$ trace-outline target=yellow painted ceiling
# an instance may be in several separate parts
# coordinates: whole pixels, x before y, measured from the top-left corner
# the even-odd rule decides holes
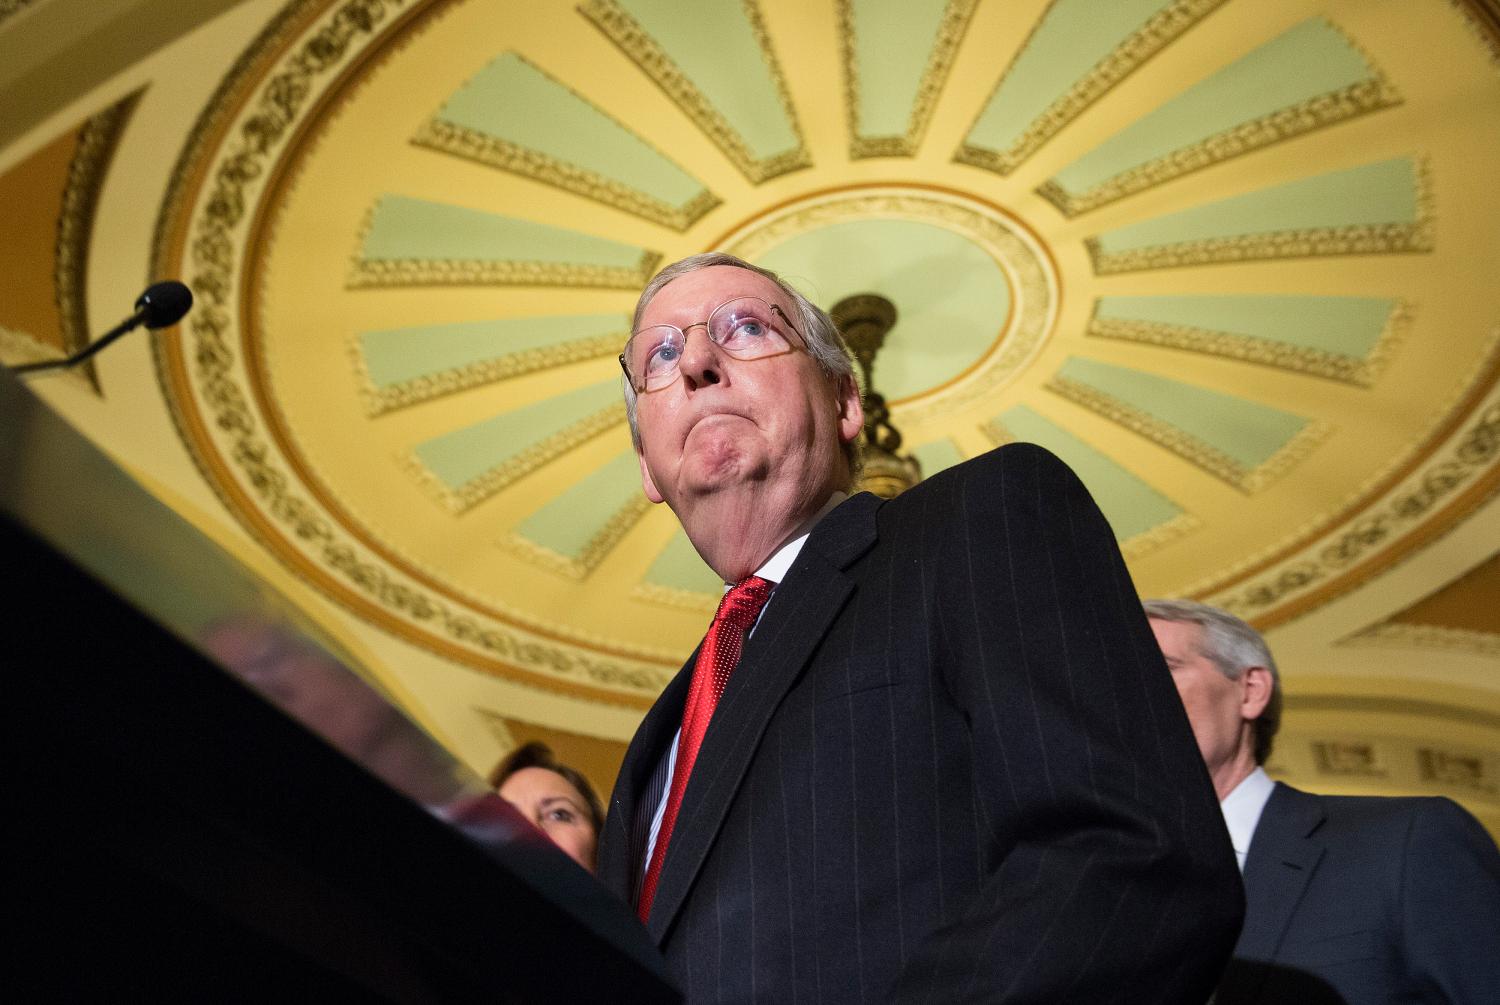
[[[398,693],[477,769],[524,733],[576,744],[594,775],[700,635],[716,588],[664,509],[648,507],[635,486],[614,361],[638,286],[660,263],[721,246],[783,270],[824,305],[856,291],[888,296],[899,314],[874,375],[906,440],[929,472],[1014,438],[1041,441],[1079,469],[1114,525],[1143,594],[1207,598],[1269,629],[1289,684],[1287,778],[1374,790],[1448,791],[1500,820],[1499,594],[1483,563],[1495,554],[1500,290],[1490,277],[1500,244],[1500,66],[1492,5],[1179,0],[984,2],[749,2],[248,2],[187,11],[154,51],[37,100],[0,156],[4,198],[92,185],[85,297],[93,331],[113,323],[148,276],[181,275],[199,304],[175,334],[100,358],[101,399],[59,380],[37,391],[232,550],[268,555],[321,596],[309,613],[354,635]],[[139,104],[92,183],[66,148],[79,125],[141,87]],[[63,11],[71,0],[41,0],[0,21],[0,55]],[[1329,744],[1370,744],[1381,771],[1339,773]],[[16,233],[32,299],[54,267]],[[1452,582],[1462,616],[1421,616]]]

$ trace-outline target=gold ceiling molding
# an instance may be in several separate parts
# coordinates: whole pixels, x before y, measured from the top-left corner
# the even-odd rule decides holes
[[[341,4],[311,1],[287,7],[238,62],[201,118],[183,153],[157,227],[156,272],[186,271],[199,301],[188,322],[191,350],[175,339],[159,340],[158,368],[180,432],[209,483],[250,532],[298,576],[385,630],[456,662],[562,694],[645,708],[677,668],[669,658],[628,652],[599,640],[596,652],[582,649],[575,638],[456,597],[462,608],[442,598],[429,576],[349,538],[324,505],[309,502],[302,490],[317,490],[288,471],[285,457],[263,435],[243,362],[235,350],[241,338],[240,256],[255,249],[256,209],[270,178],[280,177],[291,139],[348,83],[359,63],[415,22],[420,3],[391,17],[400,0],[349,0]]]
[[[640,582],[633,587],[630,594],[632,598],[665,608],[684,610],[700,613],[712,614],[720,601],[720,597],[710,594],[663,586],[654,583]]]
[[[423,125],[411,139],[414,144],[465,158],[557,187],[681,232],[721,203],[718,197],[705,189],[683,206],[673,206],[599,174],[492,135],[434,118]]]
[[[632,498],[617,510],[587,542],[576,556],[566,555],[536,543],[513,531],[503,540],[503,546],[522,559],[569,578],[580,581],[587,578],[605,557],[650,509],[652,503],[641,493]]]
[[[1486,399],[1465,424],[1462,432],[1433,453],[1432,462],[1397,485],[1355,520],[1303,549],[1251,583],[1216,595],[1210,601],[1266,628],[1290,619],[1331,596],[1335,577],[1358,570],[1362,561],[1384,559],[1363,570],[1361,581],[1377,574],[1405,552],[1396,544],[1404,543],[1446,507],[1458,506],[1466,512],[1490,496],[1500,482],[1500,391],[1492,382]],[[1438,532],[1449,529],[1462,513],[1438,522]]]
[[[682,232],[723,201],[705,188],[685,205],[673,206],[622,183],[496,136],[461,126],[435,116],[423,124],[412,138],[413,144],[468,159],[554,186]],[[524,57],[518,57],[536,72],[557,84],[600,115],[624,129],[622,124]]]
[[[1162,322],[1098,317],[1098,300],[1093,315],[1085,331],[1087,336],[1146,344],[1222,357],[1330,379],[1367,388],[1373,386],[1409,333],[1414,310],[1410,303],[1400,300],[1393,309],[1374,345],[1363,358],[1345,355],[1261,337]]]
[[[815,229],[856,220],[897,219],[933,224],[958,234],[984,250],[1001,267],[1011,291],[1011,314],[997,334],[994,347],[967,371],[946,384],[891,404],[903,422],[917,423],[951,413],[986,398],[1015,378],[1041,349],[1056,320],[1058,283],[1056,266],[1044,245],[1024,224],[997,207],[969,195],[932,186],[875,184],[812,194],[753,219],[717,241],[713,246],[752,261],[789,238]]]
[[[348,344],[355,377],[367,414],[372,417],[461,391],[522,375],[599,357],[616,355],[629,333],[617,333],[575,340],[496,357],[386,385],[377,385],[369,374],[366,358],[358,336],[351,338]]]
[[[1376,76],[1237,125],[1205,139],[1126,170],[1081,193],[1071,193],[1055,180],[1048,180],[1036,189],[1037,194],[1071,218],[1185,175],[1256,150],[1399,104],[1402,99],[1388,80],[1377,69]]]
[[[840,45],[846,86],[844,96],[850,159],[878,157],[913,157],[926,130],[958,49],[963,40],[978,0],[948,0],[918,86],[905,133],[899,136],[866,136],[859,122],[859,75],[855,50],[856,25],[853,9],[854,0],[836,0],[840,29]]]
[[[634,266],[607,266],[568,262],[457,259],[367,259],[355,255],[346,284],[352,289],[416,286],[555,286],[569,288],[598,288],[637,290],[653,275],[662,258],[659,252],[645,251]],[[375,215],[373,208],[368,214],[358,242],[362,245]]]
[[[451,514],[458,515],[487,499],[525,475],[554,460],[602,432],[625,421],[625,406],[622,400],[575,422],[528,447],[455,489],[434,474],[415,452],[403,457],[402,463],[430,495],[434,496]]]
[[[1097,237],[1088,237],[1084,244],[1097,275],[1111,275],[1143,270],[1189,267],[1210,264],[1335,256],[1432,252],[1434,245],[1429,189],[1425,168],[1420,172],[1419,220],[1409,224],[1386,223],[1297,229],[1182,242],[1109,253],[1103,251]]]
[[[1342,647],[1414,649],[1429,649],[1488,657],[1500,657],[1500,634],[1436,625],[1401,623],[1386,623],[1373,626],[1341,640],[1336,644]]]
[[[1296,465],[1333,432],[1333,427],[1327,422],[1311,420],[1269,458],[1253,468],[1246,466],[1193,434],[1082,382],[1055,374],[1043,386],[1059,396],[1121,425],[1153,441],[1247,494],[1257,493]]]
[[[1151,17],[1042,112],[1005,151],[997,151],[967,143],[960,146],[953,159],[957,162],[986,169],[1006,176],[1084,111],[1157,53],[1222,4],[1226,0],[1174,0]],[[981,108],[980,117],[1002,87],[1011,70],[1035,38],[1036,32],[1058,1],[1052,0]],[[977,115],[968,135],[980,119]]]
[[[77,147],[69,167],[59,221],[54,263],[54,282],[66,355],[81,351],[92,341],[86,309],[86,295],[88,254],[96,209],[107,171],[120,137],[146,87],[142,87],[86,121],[79,135]],[[97,395],[101,391],[92,358],[77,368]]]
[[[797,146],[768,158],[757,159],[745,140],[644,28],[614,0],[584,0],[579,10],[634,63],[697,125],[750,181],[757,184],[812,164],[794,107],[756,0],[742,0],[743,8],[775,88],[781,106]]]

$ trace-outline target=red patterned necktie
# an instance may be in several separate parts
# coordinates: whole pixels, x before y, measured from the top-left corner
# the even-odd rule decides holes
[[[669,840],[690,774],[710,720],[740,655],[744,639],[770,595],[774,584],[757,576],[750,576],[734,586],[724,596],[699,651],[685,704],[674,769],[665,810],[638,900],[638,914],[643,922],[648,919]]]

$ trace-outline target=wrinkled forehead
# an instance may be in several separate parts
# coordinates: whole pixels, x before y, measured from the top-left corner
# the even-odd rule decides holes
[[[777,285],[765,277],[750,270],[728,265],[716,265],[693,271],[676,278],[661,288],[642,308],[638,308],[636,329],[659,325],[685,326],[706,320],[713,311],[726,302],[741,297],[754,297],[777,306],[790,315],[793,305]]]

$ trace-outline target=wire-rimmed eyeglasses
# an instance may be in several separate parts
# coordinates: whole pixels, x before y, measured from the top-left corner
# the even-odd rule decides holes
[[[713,343],[731,357],[742,360],[760,359],[792,351],[796,346],[786,332],[790,330],[798,342],[805,342],[800,333],[780,307],[756,297],[733,298],[713,310],[707,319],[681,328],[670,325],[649,326],[634,332],[618,358],[626,378],[638,394],[665,389],[681,376],[680,360],[685,349],[688,330],[702,325]]]

